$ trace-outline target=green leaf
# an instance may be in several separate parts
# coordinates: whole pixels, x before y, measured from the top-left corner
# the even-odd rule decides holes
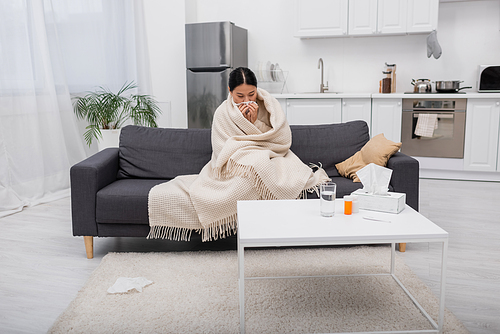
[[[93,91],[89,92],[83,97],[79,96],[73,97],[73,107],[75,115],[80,119],[83,119],[89,123],[84,134],[84,138],[90,147],[93,139],[103,138],[100,129],[108,129],[121,128],[126,121],[130,120],[137,125],[157,127],[156,120],[161,111],[156,100],[151,95],[132,95],[127,93],[139,87],[133,82],[126,83],[115,93],[104,87],[100,86]]]

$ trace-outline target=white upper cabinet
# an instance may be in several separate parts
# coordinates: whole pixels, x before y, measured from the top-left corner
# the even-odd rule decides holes
[[[348,0],[296,0],[297,20],[297,27],[295,37],[330,37],[347,35],[348,4]]]
[[[430,32],[437,29],[438,21],[439,0],[408,0],[408,5],[407,32],[410,33],[419,33]]]
[[[407,26],[407,0],[349,0],[349,26],[348,35],[394,34],[405,34]]]
[[[378,9],[377,32],[381,34],[405,34],[407,31],[407,0],[378,0]]]
[[[369,35],[377,33],[377,0],[349,0],[349,16],[348,27],[349,25],[348,34],[351,35]]]
[[[380,34],[389,35],[394,35],[412,33],[426,33],[437,29],[437,25],[439,5],[439,0],[296,0],[297,24],[295,36],[303,38],[351,36],[376,36]]]

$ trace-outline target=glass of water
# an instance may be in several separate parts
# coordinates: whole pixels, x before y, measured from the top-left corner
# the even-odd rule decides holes
[[[327,217],[331,217],[334,215],[335,211],[336,184],[332,182],[327,182],[320,184],[320,212],[322,216]]]

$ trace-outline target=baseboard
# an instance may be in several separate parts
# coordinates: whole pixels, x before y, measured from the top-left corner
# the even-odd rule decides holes
[[[438,179],[457,180],[470,181],[493,182],[500,182],[500,172],[486,172],[466,171],[452,170],[432,169],[428,169],[420,168],[420,179]]]

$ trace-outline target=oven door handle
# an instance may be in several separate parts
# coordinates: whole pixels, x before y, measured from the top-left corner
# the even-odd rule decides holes
[[[464,114],[466,110],[462,109],[451,109],[433,108],[417,108],[413,109],[404,109],[401,111],[405,112],[424,113],[447,113],[464,112]]]
[[[438,118],[454,119],[453,118],[455,117],[451,114],[442,114],[436,113]],[[421,113],[417,113],[413,115],[413,118],[418,118],[420,114],[423,114]],[[430,114],[432,114],[431,112]]]

